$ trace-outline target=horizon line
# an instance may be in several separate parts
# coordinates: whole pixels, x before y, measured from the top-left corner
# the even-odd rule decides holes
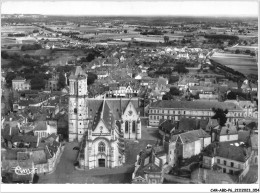
[[[247,17],[254,18],[258,18],[259,15],[245,15],[247,14],[241,15],[214,15],[216,16],[210,15],[155,15],[134,15],[97,15],[90,15],[78,14],[80,15],[72,14],[47,14],[29,13],[3,13],[0,15],[14,15],[18,14],[25,15],[34,15],[51,16],[60,16],[62,17],[67,16],[80,17],[78,16],[96,17],[197,17],[195,18],[204,17],[217,18],[226,17],[230,18],[234,17],[239,18]]]

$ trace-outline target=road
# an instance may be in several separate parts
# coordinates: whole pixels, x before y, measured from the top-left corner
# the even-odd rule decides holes
[[[44,175],[45,174],[40,174],[40,178],[38,183],[43,184],[64,184],[68,183],[83,184],[93,184],[91,183],[100,184],[107,184],[114,183],[112,184],[125,183],[131,183],[132,173],[134,169],[132,165],[127,165],[123,167],[111,169],[107,168],[98,168],[90,170],[81,171],[75,169],[74,164],[77,154],[77,150],[73,150],[73,146],[74,147],[79,145],[76,143],[66,143],[64,151],[61,157],[60,162],[57,166],[56,170],[53,173]]]

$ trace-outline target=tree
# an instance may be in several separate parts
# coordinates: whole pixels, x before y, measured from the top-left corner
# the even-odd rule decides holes
[[[240,52],[239,48],[238,50],[237,48],[235,51],[236,54],[239,54]]]
[[[8,88],[12,87],[12,81],[16,76],[17,75],[13,72],[7,72],[5,79],[6,79],[6,84]]]
[[[42,74],[35,74],[35,75],[31,80],[31,86],[32,90],[40,90],[45,88],[45,84],[44,77]]]
[[[97,75],[93,73],[89,72],[88,73],[87,84],[90,85],[94,83],[97,78]]]
[[[38,29],[34,29],[33,32],[34,33],[39,33],[39,30]]]
[[[217,108],[212,108],[212,110],[215,114],[210,118],[214,119],[218,119],[219,125],[221,126],[225,126],[225,124],[227,120],[227,119],[226,115],[228,114],[228,110],[226,109],[224,110],[219,108],[215,109]]]
[[[169,100],[174,99],[173,94],[172,96],[169,92],[167,93],[164,95],[163,94],[162,100]]]
[[[250,50],[246,50],[245,52],[246,54],[250,54],[252,52]]]
[[[124,33],[127,33],[127,30],[125,28]]]
[[[174,96],[178,95],[176,96],[180,95],[180,93],[179,89],[175,87],[171,87],[169,93],[172,95],[176,95]]]
[[[171,84],[179,81],[179,76],[170,76],[169,80],[169,84]]]
[[[237,94],[231,91],[227,94],[227,99],[230,100],[235,100],[237,95],[235,95]]]
[[[60,88],[60,90],[64,88],[66,84],[66,80],[65,76],[63,72],[60,72],[59,74],[58,85],[57,83],[59,90]]]
[[[1,51],[1,58],[6,59],[10,58],[9,57],[8,53],[5,51]]]
[[[169,42],[169,36],[164,36],[164,42],[167,43]]]
[[[86,58],[87,62],[90,62],[95,59],[95,55],[93,53],[89,53],[87,57]]]
[[[178,64],[175,66],[173,71],[175,71],[179,73],[180,75],[180,73],[184,73],[184,74],[189,72],[189,70],[185,68],[184,64],[179,64],[181,63]]]
[[[255,52],[251,52],[250,55],[251,56],[255,56],[256,55]]]
[[[26,54],[25,53],[24,58],[30,58],[30,55]]]

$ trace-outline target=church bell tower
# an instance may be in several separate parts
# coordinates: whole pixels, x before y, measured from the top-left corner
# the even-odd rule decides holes
[[[80,66],[77,66],[75,70],[72,73],[69,78],[69,110],[68,114],[69,124],[69,141],[81,141],[83,135],[87,129],[87,120],[88,114],[87,99],[88,95],[87,84],[87,75],[82,69]]]

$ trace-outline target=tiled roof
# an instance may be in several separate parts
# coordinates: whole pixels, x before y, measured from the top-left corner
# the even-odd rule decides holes
[[[200,120],[195,118],[181,118],[178,124],[177,130],[180,131],[187,131],[199,129],[199,124]]]
[[[13,79],[15,81],[25,81],[25,79],[19,76]]]
[[[20,152],[24,152],[28,151],[24,148],[18,148],[20,149],[16,148],[11,148],[13,149],[7,149],[6,153],[5,154],[5,159],[8,160],[17,160],[17,153]]]
[[[46,154],[44,150],[45,149],[39,149],[41,150],[32,151],[32,157],[34,164],[42,164],[47,162],[47,159]]]
[[[214,128],[219,125],[218,120],[216,119],[212,119],[210,117],[208,123],[206,127],[206,131],[210,131],[212,127],[213,128]]]
[[[245,130],[242,130],[238,131],[238,140],[240,141],[244,141],[244,142],[248,140],[250,136],[250,131]]]
[[[5,129],[1,129],[1,134],[3,138],[7,140],[11,140],[11,138],[18,135],[19,133],[19,128],[15,127],[11,127],[8,125],[7,125],[3,128]],[[11,132],[11,136],[10,134]]]
[[[151,172],[161,172],[162,168],[162,164],[160,159],[159,164],[159,166],[155,164],[155,159],[156,155],[155,155],[153,147],[148,149],[144,149],[140,154],[139,161],[138,159],[138,164],[140,165],[135,174],[136,178],[137,177],[139,176],[144,177],[145,174]]]
[[[155,102],[150,105],[151,108],[169,108],[188,109],[192,109],[205,110],[203,109],[209,110],[213,108],[219,108],[231,110],[242,110],[242,108],[237,105],[233,103],[224,102],[206,101],[173,101],[165,100],[161,100]]]
[[[204,151],[204,155],[212,157],[215,156],[218,156],[224,158],[241,162],[245,162],[250,156],[251,152],[249,148],[243,144],[240,144],[239,146],[238,142],[239,141],[231,141],[227,142],[213,143],[206,147]],[[216,154],[214,155],[214,148],[216,148]],[[237,147],[236,144],[238,144],[238,145]]]
[[[238,132],[236,126],[235,126],[230,123],[226,123],[226,125],[221,127],[222,126],[218,126],[222,128],[221,129],[220,135],[225,135],[230,134],[228,135],[238,134]]]
[[[12,138],[12,142],[18,142],[33,143],[37,143],[38,137],[36,136],[27,135],[19,136],[17,135]]]
[[[175,135],[172,136],[171,141],[173,142],[177,141],[177,140],[179,136],[183,144],[188,143],[189,143],[199,140],[200,138],[204,138],[209,137],[211,136],[204,131],[205,130],[200,129],[198,130],[189,131],[187,132]]]
[[[162,120],[159,126],[159,129],[161,129],[165,130],[170,133],[170,131],[177,125],[171,122],[173,121],[169,120]]]
[[[111,99],[106,99],[105,101],[107,104],[113,115],[115,120],[120,120],[121,118],[121,113],[123,113],[126,108],[128,104],[130,99],[118,99],[115,98]],[[90,98],[87,102],[88,108],[88,114],[92,116],[92,119],[102,108],[103,100],[91,99]],[[138,100],[136,99],[131,99],[131,102],[134,106],[137,111],[138,109]]]
[[[47,129],[46,121],[38,121],[35,123],[35,127],[34,130],[37,131],[46,131]]]

